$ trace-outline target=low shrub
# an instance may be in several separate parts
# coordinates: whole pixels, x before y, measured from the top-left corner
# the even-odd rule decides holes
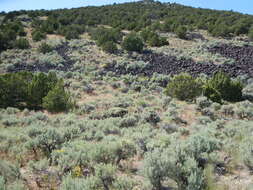
[[[146,109],[143,113],[143,116],[142,116],[145,122],[152,123],[150,124],[155,124],[159,122],[160,122],[161,119],[159,115],[152,109],[148,109],[150,108]]]
[[[177,28],[175,32],[177,36],[181,39],[186,39],[187,29],[185,26],[181,26],[177,27]]]
[[[144,45],[142,40],[136,33],[132,33],[128,35],[124,38],[122,45],[123,48],[128,51],[132,51],[141,52],[143,49]]]
[[[30,46],[29,41],[25,38],[20,38],[18,39],[17,39],[15,43],[15,47],[19,49],[28,49]]]
[[[158,47],[166,45],[168,45],[168,42],[166,38],[161,37],[156,33],[154,32],[149,29],[144,29],[140,34],[144,41],[148,43],[149,45],[154,47]]]
[[[103,45],[102,43],[102,47],[103,51],[110,53],[116,53],[118,49],[116,43],[115,43],[111,41],[109,41],[105,42]]]
[[[58,82],[54,88],[43,98],[43,107],[49,111],[52,112],[59,112],[66,111],[72,108],[74,104],[71,99],[70,96],[70,94],[65,91],[64,87],[62,82]]]
[[[181,73],[181,74],[174,76],[170,82],[169,83],[165,91],[166,94],[172,97],[176,98],[180,100],[191,100],[195,98],[200,95],[201,95],[202,91],[202,87],[201,83],[200,83],[190,75],[186,73]]]
[[[251,41],[253,41],[253,26],[249,31],[248,36]]]
[[[41,40],[46,38],[46,34],[40,31],[37,30],[32,32],[32,37],[33,41],[41,41]]]
[[[51,52],[53,49],[50,45],[46,43],[42,43],[39,47],[38,51],[39,49],[39,53],[40,52],[44,54],[47,53]]]
[[[106,190],[109,190],[116,178],[116,167],[110,164],[99,164],[95,166],[95,175],[99,180],[102,185],[102,188]]]
[[[220,103],[221,101],[221,99],[228,101],[234,102],[239,101],[242,99],[242,94],[243,84],[238,80],[232,80],[228,75],[223,72],[218,72],[214,74],[212,78],[208,80],[204,86],[204,95],[210,99],[212,101]]]

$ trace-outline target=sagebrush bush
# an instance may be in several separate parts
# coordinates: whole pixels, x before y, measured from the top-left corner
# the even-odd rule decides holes
[[[151,153],[149,153],[145,155],[144,164],[142,170],[143,175],[147,178],[153,187],[153,188],[157,190],[161,190],[162,188],[162,182],[166,179],[168,172],[166,167],[167,165],[166,160],[162,159],[161,156],[162,156],[160,151],[158,150]]]
[[[20,169],[17,165],[15,165],[3,160],[0,160],[0,176],[2,176],[3,177],[5,181],[9,182],[13,182],[18,179],[20,179],[21,176]]]
[[[201,83],[200,83],[190,75],[186,73],[181,73],[181,74],[174,76],[172,79],[169,83],[165,91],[166,94],[172,97],[176,98],[180,100],[192,100],[198,96],[201,95],[202,91],[202,87]]]
[[[95,166],[95,175],[99,180],[102,185],[103,189],[108,190],[109,190],[116,178],[116,167],[110,164],[99,164]]]
[[[53,49],[49,44],[48,44],[44,42],[45,43],[43,43],[40,45],[38,50],[40,51],[38,52],[44,53],[42,54],[48,53],[54,50]]]

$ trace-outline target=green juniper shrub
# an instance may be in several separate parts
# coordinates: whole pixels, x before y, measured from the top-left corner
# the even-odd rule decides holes
[[[240,101],[242,98],[242,94],[243,84],[238,80],[233,80],[225,73],[220,71],[214,74],[211,79],[208,80],[204,86],[204,95],[206,96],[213,101],[216,102],[220,103],[221,102],[220,99],[233,102]]]
[[[40,51],[38,52],[44,53],[42,54],[48,53],[54,50],[53,49],[49,44],[48,44],[44,42],[45,43],[43,43],[40,45],[38,50]]]
[[[29,41],[25,38],[20,38],[18,39],[17,39],[15,43],[15,47],[19,49],[28,49],[30,46]]]
[[[252,40],[253,40],[253,27],[249,30],[248,35],[249,39]]]
[[[41,41],[41,40],[46,38],[46,34],[38,30],[36,30],[32,32],[32,39],[35,41]]]
[[[68,41],[69,40],[74,39],[78,39],[79,37],[79,33],[78,32],[74,30],[75,31],[69,30],[65,33],[65,36]]]
[[[20,106],[21,103],[26,102],[28,96],[27,91],[27,87],[28,85],[31,81],[33,77],[33,74],[28,72],[19,72],[17,73],[12,73],[1,75],[0,76],[0,107],[6,108],[7,107],[16,107]]]
[[[143,50],[144,44],[141,38],[135,33],[132,33],[128,35],[124,38],[122,45],[123,48],[128,51],[132,51],[141,52]]]
[[[108,41],[104,43],[103,42],[102,47],[103,51],[107,52],[108,53],[116,53],[118,49],[116,43],[112,41]]]
[[[177,28],[175,32],[177,36],[181,39],[186,39],[187,29],[185,26],[181,26],[177,27]]]
[[[231,32],[229,27],[225,24],[217,24],[215,25],[211,25],[208,29],[208,30],[211,34],[212,35],[216,37],[228,37],[230,36],[230,32]]]
[[[159,37],[158,34],[153,35],[148,41],[148,44],[151,46],[156,47],[160,47],[166,45],[168,45],[168,43],[166,39],[167,38],[161,37]]]
[[[141,32],[140,34],[144,41],[149,44],[149,45],[154,47],[158,47],[166,45],[168,45],[168,43],[166,39],[167,38],[160,37],[157,33],[152,31],[148,28],[147,28],[142,31]]]
[[[96,41],[97,45],[102,47],[103,51],[110,53],[115,53],[117,50],[117,45],[116,45],[120,40],[121,42],[122,36],[119,30],[115,29],[111,29],[99,28],[95,30],[92,30],[90,33],[90,34],[93,40],[94,39]]]
[[[59,81],[49,92],[43,99],[43,104],[42,104],[44,108],[51,112],[61,112],[66,111],[72,108],[73,107],[73,103],[72,101],[69,93],[65,91],[63,84],[63,81]]]
[[[201,83],[190,75],[186,73],[181,73],[181,74],[174,76],[170,82],[169,82],[165,91],[166,94],[172,97],[176,98],[180,100],[192,100],[197,97],[201,95],[202,91],[202,87]]]
[[[39,73],[33,77],[33,80],[29,83],[28,88],[28,105],[32,107],[41,106],[42,104],[42,100],[56,84],[58,80],[55,73],[50,73],[47,75],[43,73]]]
[[[56,112],[57,109],[63,110],[62,109],[66,110],[71,107],[72,104],[68,93],[64,89],[62,82],[63,81],[59,81],[55,73],[50,71],[48,75],[43,73],[35,74],[35,75],[29,72],[18,72],[16,73],[12,73],[0,75],[0,108],[13,107],[22,107],[22,108],[26,107],[30,108],[37,109],[42,107],[43,99],[47,96],[44,106],[48,107],[50,110],[53,109],[51,106],[53,106]]]

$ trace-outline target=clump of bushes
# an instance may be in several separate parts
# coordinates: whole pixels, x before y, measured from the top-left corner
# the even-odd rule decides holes
[[[120,41],[121,41],[122,37],[122,36],[119,30],[114,29],[110,29],[100,28],[96,30],[91,32],[91,37],[96,41],[98,46],[102,47],[103,51],[110,53],[116,53],[118,49],[116,44]]]
[[[172,97],[176,98],[180,100],[191,100],[195,98],[200,95],[201,95],[202,91],[202,85],[200,82],[190,75],[186,73],[181,73],[181,74],[174,76],[172,80],[169,83],[165,91],[166,94]]]
[[[65,91],[62,80],[61,81],[57,83],[55,87],[51,90],[49,92],[43,99],[43,108],[44,108],[51,112],[61,112],[67,110],[68,110],[72,107],[73,103],[71,101],[70,94]]]
[[[202,81],[197,78],[195,78],[190,75],[186,73],[182,73],[173,77],[171,81],[168,84],[166,90],[165,88],[165,93],[170,96],[176,98],[180,100],[192,100],[199,96],[203,93],[203,95],[213,102],[222,103],[222,99],[223,100],[231,102],[236,102],[242,100],[242,96],[243,84],[239,80],[235,80],[231,79],[228,75],[221,71],[214,74],[210,79],[206,81]],[[208,103],[207,99],[202,102],[196,102],[203,105],[198,106],[205,106],[204,104]]]
[[[51,52],[53,49],[50,45],[44,42],[45,43],[43,43],[40,45],[38,51],[39,49],[39,52],[43,53],[43,54]]]
[[[143,50],[144,44],[142,40],[139,35],[136,34],[136,33],[132,33],[128,35],[127,35],[123,41],[122,46],[125,50],[129,51],[133,51],[140,52]]]
[[[144,30],[140,33],[140,34],[144,41],[150,45],[151,46],[158,47],[166,45],[168,45],[168,43],[166,39],[167,38],[161,37],[156,33],[150,30],[151,29],[146,29]]]
[[[15,46],[16,48],[21,49],[28,49],[30,46],[29,41],[25,38],[21,38],[17,40],[16,39]]]
[[[18,48],[20,41],[22,45],[20,46],[22,50],[23,49],[22,46],[23,44],[20,40],[16,41],[17,37],[20,36],[22,37],[26,35],[25,30],[24,32],[24,27],[21,22],[15,21],[13,22],[8,22],[7,24],[3,24],[1,25],[0,34],[0,51],[2,51],[8,49],[17,47]],[[19,38],[22,39],[24,38]]]
[[[32,39],[35,41],[41,41],[41,40],[46,38],[46,34],[38,30],[36,30],[32,32]]]
[[[177,143],[172,143],[168,148],[164,149],[160,149],[158,148],[151,152],[145,155],[143,170],[144,175],[149,181],[154,189],[159,190],[163,189],[162,185],[165,180],[169,178],[174,180],[177,184],[179,190],[191,190],[189,189],[199,190],[204,189],[206,184],[203,169],[210,162],[216,161],[211,159],[214,151],[220,150],[220,142],[214,137],[206,132],[202,132],[199,134],[192,136],[184,142],[179,144]]]
[[[109,41],[105,42],[103,45],[102,43],[102,47],[103,51],[110,53],[116,53],[118,49],[116,43],[115,43],[112,41]]]
[[[253,26],[249,31],[248,36],[250,40],[253,40]]]
[[[242,92],[243,86],[241,82],[237,80],[232,80],[228,75],[223,72],[216,72],[218,73],[214,74],[212,78],[208,80],[204,86],[204,95],[210,99],[211,100],[215,102],[221,103],[222,99],[223,100],[234,102],[239,101],[242,99]]]
[[[68,93],[64,89],[63,82],[57,78],[56,73],[50,73],[47,75],[43,73],[35,74],[28,72],[20,72],[16,73],[12,73],[6,74],[0,76],[0,108],[13,107],[27,107],[35,109],[42,108],[43,103],[43,107],[53,112],[64,111],[70,108],[72,104],[69,97]]]
[[[185,26],[181,26],[177,27],[177,29],[175,31],[176,35],[181,39],[186,39],[187,29]]]

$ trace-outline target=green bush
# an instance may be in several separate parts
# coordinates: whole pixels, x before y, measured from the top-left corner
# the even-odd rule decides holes
[[[208,30],[213,36],[218,37],[228,37],[230,36],[230,32],[231,32],[229,27],[225,24],[218,24],[214,25],[213,26],[211,25],[208,29]]]
[[[133,33],[132,33],[125,37],[125,39],[123,41],[122,46],[125,50],[129,51],[133,51],[140,52],[143,50],[144,45],[142,40],[137,34]]]
[[[40,45],[38,51],[39,49],[39,52],[43,53],[43,54],[51,52],[53,49],[50,45],[44,42],[45,43],[43,43]]]
[[[50,73],[47,75],[43,73],[39,73],[39,74],[34,76],[31,82],[29,83],[28,88],[28,100],[27,102],[29,106],[34,107],[41,106],[42,104],[42,100],[56,84],[58,80],[56,74],[54,73]]]
[[[19,72],[17,73],[12,73],[0,75],[0,107],[4,108],[9,107],[16,107],[20,106],[20,104],[27,101],[28,94],[27,91],[28,84],[30,83],[33,77],[33,74],[28,72]]]
[[[146,177],[153,187],[153,188],[157,190],[161,190],[162,188],[162,183],[166,178],[168,173],[166,166],[166,160],[162,159],[161,156],[162,156],[160,150],[159,152],[158,150],[151,153],[147,153],[144,160],[144,163],[142,171],[143,175]]]
[[[79,33],[76,31],[68,30],[65,34],[66,39],[69,40],[74,39],[78,39],[79,37]]]
[[[112,41],[109,41],[105,42],[103,45],[102,43],[102,47],[103,51],[110,53],[116,53],[118,49],[116,43],[115,43]]]
[[[177,27],[177,28],[175,32],[177,36],[181,39],[186,39],[187,29],[185,26],[181,26]]]
[[[109,190],[116,178],[116,167],[110,164],[99,164],[95,166],[95,175],[99,180],[102,185],[102,188],[106,190]]]
[[[248,35],[249,39],[253,41],[253,26],[249,31]]]
[[[144,29],[140,34],[144,41],[148,43],[149,45],[154,47],[158,47],[166,45],[168,45],[168,43],[166,39],[166,38],[161,37],[156,33],[152,31],[149,29]]]
[[[25,38],[21,38],[17,40],[16,39],[15,46],[16,48],[21,49],[28,49],[30,46],[29,41]]]
[[[70,99],[68,93],[66,93],[63,86],[62,81],[59,81],[55,73],[51,72],[47,75],[43,73],[41,73],[34,75],[29,72],[19,72],[15,73],[12,73],[0,75],[0,108],[13,107],[20,107],[22,108],[27,107],[35,109],[42,108],[42,103],[46,103],[43,105],[53,110],[53,108],[49,106],[59,106],[58,109],[62,109],[66,110],[72,106],[72,103],[70,106]],[[45,98],[49,93],[49,96],[44,100],[48,100],[45,102],[43,102],[43,98]],[[62,101],[64,104],[60,105]],[[50,97],[52,99],[47,99]],[[58,96],[56,95],[58,92]]]
[[[43,107],[49,111],[52,112],[59,112],[66,111],[73,107],[73,103],[70,97],[70,94],[65,91],[62,80],[61,81],[57,83],[55,87],[50,90],[48,94],[43,99]]]
[[[242,91],[243,87],[242,83],[238,80],[232,80],[228,75],[223,72],[218,72],[214,74],[212,78],[208,80],[204,86],[204,95],[206,96],[213,101],[216,102],[220,103],[221,101],[221,99],[228,101],[234,102],[239,101],[242,99]]]
[[[116,45],[120,40],[121,42],[122,36],[119,30],[115,29],[111,29],[99,28],[95,30],[92,30],[90,33],[90,34],[93,40],[94,39],[96,41],[97,45],[102,47],[103,51],[110,53],[115,53],[117,50],[117,45]]]
[[[0,176],[3,176],[4,180],[8,182],[13,182],[18,179],[20,179],[21,176],[20,169],[19,167],[10,163],[6,161],[0,160]]]
[[[181,73],[181,74],[174,76],[172,80],[169,83],[165,91],[166,94],[172,97],[176,98],[180,100],[191,100],[195,98],[200,95],[201,95],[202,91],[202,86],[200,82],[192,77],[192,76],[186,73]]]
[[[41,40],[46,38],[46,34],[40,31],[36,30],[37,31],[33,31],[32,34],[32,39],[35,41],[41,41]]]
[[[151,37],[148,41],[148,44],[151,46],[156,47],[160,47],[166,45],[168,45],[167,39],[162,37],[159,37],[156,33],[155,35]]]

